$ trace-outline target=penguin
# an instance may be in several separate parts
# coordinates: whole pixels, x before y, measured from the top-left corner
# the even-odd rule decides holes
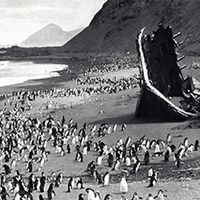
[[[93,200],[101,200],[101,197],[99,192],[97,192],[99,191],[95,192],[95,199]]]
[[[128,148],[130,144],[131,140],[131,138],[132,137],[128,136],[125,142],[125,148]]]
[[[2,184],[1,186],[1,193],[0,191],[1,200],[7,200],[7,196],[9,196],[9,195],[6,189]]]
[[[100,174],[99,174],[97,170],[95,170],[94,174],[94,178],[95,178],[98,184],[102,184],[102,178]]]
[[[106,194],[106,197],[105,195],[104,200],[111,200],[112,199],[112,195],[108,194]]]
[[[98,156],[96,159],[96,164],[100,166],[102,163],[103,156],[102,158],[102,156]]]
[[[80,189],[84,189],[83,184],[83,179],[78,177],[76,180],[76,186]]]
[[[67,153],[70,154],[71,153],[71,149],[69,144],[67,144]]]
[[[166,144],[168,145],[172,142],[172,138],[170,133],[169,132],[166,138]]]
[[[138,159],[134,165],[132,171],[133,173],[137,173],[139,169],[141,163],[139,159]]]
[[[43,196],[42,195],[41,193],[39,196],[39,200],[44,200]]]
[[[32,161],[29,161],[27,165],[27,168],[28,172],[32,172],[33,168]]]
[[[148,178],[149,180],[150,178],[153,174],[154,169],[152,168],[154,167],[150,167],[148,171],[148,176],[147,174]]]
[[[176,146],[173,144],[171,145],[170,146],[170,147],[173,153],[174,152],[176,151]]]
[[[189,154],[193,153],[194,149],[194,145],[192,144],[190,144],[185,151],[185,154],[183,154],[187,157]]]
[[[5,174],[6,175],[10,174],[11,172],[11,170],[9,166],[5,164],[2,166],[4,168]]]
[[[163,198],[168,196],[166,194],[165,196],[163,190],[160,189],[158,192],[158,193],[154,198],[154,199],[163,200],[165,199]]]
[[[117,159],[112,170],[119,170],[120,163],[119,159]]]
[[[50,183],[49,187],[47,191],[47,196],[48,200],[52,200],[55,195],[56,195],[54,190],[54,186],[53,183]]]
[[[125,176],[122,176],[120,183],[120,192],[123,193],[127,193],[128,191],[128,186]]]
[[[4,172],[2,172],[1,175],[0,183],[3,184],[4,184],[6,180],[6,176]]]
[[[150,178],[150,182],[148,187],[153,187],[157,181],[157,174],[154,170],[153,173],[151,177]]]
[[[144,155],[144,161],[145,165],[148,165],[150,161],[150,154],[148,150],[147,150]]]
[[[147,200],[154,200],[153,196],[151,195],[153,194],[149,194],[147,198]]]
[[[34,182],[34,190],[38,190],[39,188],[39,179],[37,177]]]
[[[95,191],[91,188],[86,188],[86,192],[88,193],[88,200],[95,200],[96,195]]]
[[[164,156],[164,161],[167,162],[168,162],[170,157],[170,153],[169,150],[167,150]]]
[[[59,173],[57,177],[56,178],[55,183],[55,187],[59,187],[59,186],[62,182],[63,177],[62,173]]]
[[[31,192],[29,193],[33,192],[34,188],[34,174],[31,174],[29,177],[28,188],[28,192]]]
[[[103,186],[108,186],[109,184],[110,175],[108,171],[103,175]]]
[[[126,130],[126,124],[122,124],[121,130],[124,131]]]
[[[86,144],[84,144],[83,147],[83,155],[87,155],[87,152],[88,148]]]
[[[188,140],[187,136],[184,140],[183,145],[186,147],[188,147]]]
[[[44,190],[46,182],[46,175],[45,177],[44,172],[41,173],[40,182],[40,192],[44,192]]]
[[[10,167],[12,170],[16,168],[16,163],[17,165],[16,160],[17,159],[13,159],[10,164]]]
[[[84,200],[84,196],[86,196],[84,194],[80,193],[78,197],[78,200]]]
[[[175,166],[179,169],[181,165],[181,161],[180,157],[178,153],[176,153],[174,154],[175,158]]]
[[[108,155],[107,163],[108,161],[108,166],[111,167],[113,166],[113,159],[114,161],[113,155],[114,154],[110,153]]]
[[[194,146],[194,150],[197,151],[199,150],[200,145],[199,144],[199,140],[196,140]]]
[[[117,126],[117,124],[114,124],[113,127],[112,132],[116,132]]]
[[[68,192],[72,192],[71,191],[73,187],[73,178],[71,177],[68,182]]]

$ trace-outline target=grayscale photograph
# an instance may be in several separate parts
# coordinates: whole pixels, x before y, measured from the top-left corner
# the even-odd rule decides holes
[[[200,0],[194,0],[7,0],[0,0],[0,200],[7,200],[172,200],[196,200],[200,199],[200,72]]]

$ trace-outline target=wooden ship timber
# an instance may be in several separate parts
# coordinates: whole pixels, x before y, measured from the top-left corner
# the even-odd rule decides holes
[[[190,118],[194,118],[199,117],[200,107],[199,101],[193,93],[194,89],[192,86],[191,78],[190,77],[184,80],[181,70],[177,62],[178,62],[177,55],[175,51],[177,44],[172,34],[172,30],[169,26],[165,28],[161,24],[158,29],[151,35],[144,35],[144,29],[142,29],[138,35],[137,42],[137,46],[139,55],[141,62],[140,70],[141,80],[140,82],[141,90],[138,100],[135,114],[136,116],[151,117],[160,117],[173,120],[184,120]],[[178,99],[175,104],[173,102],[173,98]]]

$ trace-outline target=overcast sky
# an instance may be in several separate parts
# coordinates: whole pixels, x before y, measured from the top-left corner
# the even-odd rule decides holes
[[[63,30],[68,31],[75,30],[75,29],[88,26],[94,15],[101,9],[103,5],[107,0],[0,0],[0,45],[13,44],[19,44],[32,34],[50,23],[54,23],[61,27]]]

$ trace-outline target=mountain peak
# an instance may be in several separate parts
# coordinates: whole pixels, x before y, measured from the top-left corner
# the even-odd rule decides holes
[[[67,32],[65,31],[57,25],[53,23],[50,23],[43,28],[39,30],[30,36],[24,41],[22,42],[20,46],[25,47],[38,47],[57,46],[61,46],[63,45],[71,39],[83,29],[78,29],[73,31]]]

